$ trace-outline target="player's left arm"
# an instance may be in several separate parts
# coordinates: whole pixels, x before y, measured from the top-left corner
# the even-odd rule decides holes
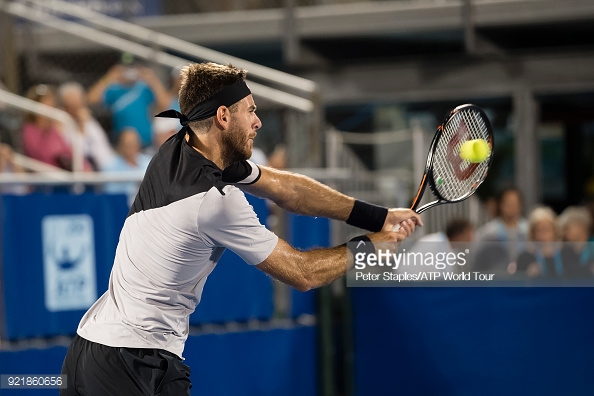
[[[357,201],[353,198],[335,190],[307,176],[280,170],[264,166],[259,166],[259,174],[251,184],[238,184],[237,186],[250,194],[271,200],[284,209],[301,215],[318,216],[325,217],[341,221],[353,220],[353,214],[359,214],[359,217],[376,217],[375,227],[369,227],[356,221],[352,224],[371,231],[392,230],[396,225],[405,220],[412,218],[416,225],[423,225],[420,216],[410,209],[391,209],[381,208]],[[365,218],[362,223],[368,223]]]

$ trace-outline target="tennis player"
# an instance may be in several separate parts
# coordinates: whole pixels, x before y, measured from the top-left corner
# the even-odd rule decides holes
[[[387,241],[400,242],[412,233],[416,225],[423,225],[420,217],[409,209],[388,209],[357,201],[307,177],[256,165],[249,161],[257,129],[261,127],[253,97],[245,81],[246,71],[231,66],[207,63],[187,65],[181,72],[180,111],[170,110],[159,115],[179,118],[183,128],[163,144],[152,160],[121,232],[108,289],[83,317],[65,359],[62,372],[67,375],[67,387],[61,395],[190,395],[190,370],[181,359],[189,327],[189,317],[199,303],[205,282],[226,248],[231,249],[250,265],[299,290],[304,291],[325,285],[345,274],[347,267],[347,246],[303,251],[296,250],[261,224],[241,190],[270,199],[289,211],[305,215],[330,217],[372,231],[359,239],[375,242]],[[397,224],[402,225],[398,232],[392,231]]]

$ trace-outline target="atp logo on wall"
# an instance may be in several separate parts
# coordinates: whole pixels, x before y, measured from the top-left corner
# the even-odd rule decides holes
[[[51,312],[84,309],[90,307],[97,299],[95,254],[93,220],[89,215],[52,215],[43,217],[42,224],[42,240],[44,268],[45,302],[46,308]]]

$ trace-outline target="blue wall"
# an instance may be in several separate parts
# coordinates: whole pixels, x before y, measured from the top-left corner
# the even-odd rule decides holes
[[[287,221],[288,237],[288,243],[297,249],[304,250],[308,250],[313,248],[326,247],[330,247],[330,219],[319,217],[301,216],[289,213]],[[316,290],[310,291],[303,293],[291,288],[291,298],[292,302],[290,314],[292,318],[296,318],[303,314],[307,314],[311,315],[315,314]]]
[[[594,394],[594,288],[402,288],[352,288],[355,325],[355,349],[356,395],[366,396],[383,395],[589,395]]]

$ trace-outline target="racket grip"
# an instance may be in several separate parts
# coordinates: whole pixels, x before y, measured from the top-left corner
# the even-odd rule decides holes
[[[400,224],[397,224],[393,229],[392,231],[394,232],[398,232],[399,231],[401,227]]]

